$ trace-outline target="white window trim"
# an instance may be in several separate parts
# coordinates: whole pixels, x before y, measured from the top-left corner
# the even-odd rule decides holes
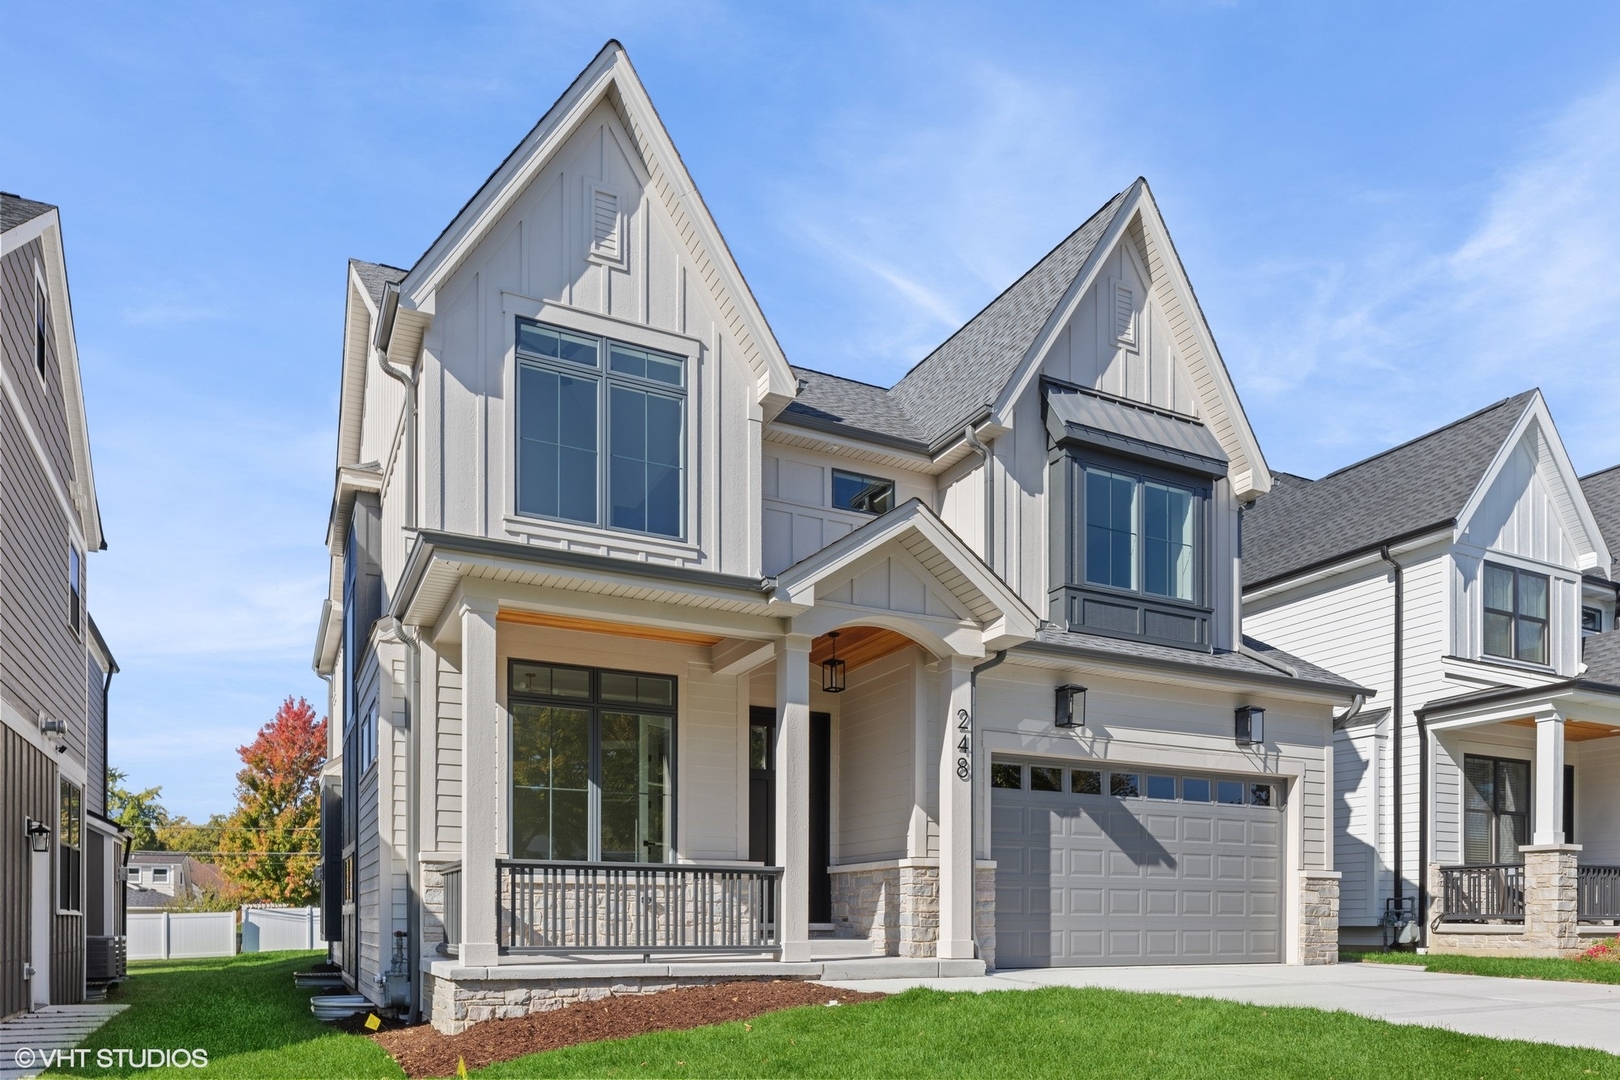
[[[50,352],[49,341],[51,322],[51,297],[43,267],[37,259],[33,264],[35,282],[34,309],[35,324],[34,333],[30,335],[30,360],[42,385],[48,385],[45,364],[39,362],[37,354],[38,348],[37,339],[39,322],[43,316],[46,339],[46,360]]]
[[[703,342],[694,337],[503,290],[502,307],[504,322],[503,396],[508,405],[504,410],[504,455],[506,474],[501,495],[502,519],[509,532],[527,538],[561,537],[566,543],[576,539],[594,547],[664,553],[681,559],[698,560],[703,552],[704,509],[701,501],[700,480],[703,469],[702,438],[714,422],[699,414],[699,403],[704,399]],[[590,524],[563,521],[520,514],[516,506],[518,454],[516,317],[534,320],[576,332],[610,338],[625,344],[678,356],[686,361],[685,521],[683,538],[672,538]]]

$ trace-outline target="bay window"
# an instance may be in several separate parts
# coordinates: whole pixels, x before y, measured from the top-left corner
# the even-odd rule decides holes
[[[1143,463],[1066,454],[1055,460],[1054,492],[1068,504],[1065,511],[1054,516],[1054,525],[1064,524],[1053,536],[1058,574],[1054,578],[1052,618],[1072,630],[1142,638],[1193,647],[1207,647],[1208,606],[1205,593],[1205,518],[1209,489],[1206,482]]]
[[[686,359],[520,318],[517,322],[517,472],[516,509],[521,514],[678,539],[684,537],[685,497]]]
[[[673,677],[512,660],[509,667],[511,727],[511,854],[514,859],[664,863],[672,858],[676,681]]]

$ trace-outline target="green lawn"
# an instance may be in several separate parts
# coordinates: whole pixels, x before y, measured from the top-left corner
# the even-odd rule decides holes
[[[1051,988],[978,994],[918,990],[868,1004],[794,1009],[739,1023],[568,1048],[478,1070],[479,1077],[615,1076],[811,1077],[968,1076],[1226,1077],[1534,1077],[1593,1076],[1620,1079],[1620,1058],[1594,1051],[1494,1040],[1299,1008],[1265,1008],[1211,1000],[1092,989]],[[307,1012],[308,992],[295,990],[290,973],[317,958],[315,953],[284,953],[132,965],[134,976],[115,996],[132,1007],[94,1035],[88,1047],[204,1048],[209,1054],[207,1069],[100,1070],[93,1055],[81,1075],[179,1077],[400,1077],[399,1068],[370,1040],[322,1026]]]
[[[879,1002],[834,1008],[806,1007],[756,1018],[750,1031],[741,1023],[574,1047],[531,1056],[480,1070],[478,1077],[1060,1077],[1299,1077],[1620,1077],[1620,1058],[1593,1051],[1482,1038],[1299,1008],[1264,1008],[1210,1000],[1091,989],[1050,988],[977,994],[916,990]]]
[[[1419,955],[1403,951],[1341,951],[1341,962],[1377,963],[1420,966],[1435,972],[1514,978],[1620,984],[1620,963],[1583,961],[1553,958],[1485,957],[1438,954]]]
[[[216,1078],[402,1078],[403,1072],[379,1046],[364,1037],[342,1033],[314,1019],[307,1004],[314,991],[295,990],[291,973],[325,958],[321,953],[283,952],[240,955],[232,958],[131,963],[131,976],[108,1000],[131,1006],[90,1037],[86,1048],[200,1048],[208,1051],[207,1068],[171,1069],[100,1068],[93,1052],[83,1068],[60,1075]]]

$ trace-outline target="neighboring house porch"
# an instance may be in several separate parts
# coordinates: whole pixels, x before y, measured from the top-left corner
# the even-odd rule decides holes
[[[1430,949],[1447,952],[1568,955],[1597,938],[1614,936],[1620,923],[1620,795],[1613,780],[1620,771],[1620,687],[1601,684],[1603,656],[1618,643],[1590,639],[1586,677],[1537,687],[1490,690],[1434,702],[1419,713],[1432,766],[1429,772],[1434,861],[1426,868]]]

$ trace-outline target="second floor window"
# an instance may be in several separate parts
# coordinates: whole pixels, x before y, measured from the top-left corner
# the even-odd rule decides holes
[[[684,537],[686,397],[685,358],[638,348],[607,339],[520,319],[517,324],[517,509],[519,513],[672,538]]]
[[[1602,608],[1588,607],[1582,607],[1582,629],[1583,635],[1590,635],[1602,633],[1604,621]]]
[[[832,501],[835,508],[855,510],[876,515],[885,513],[894,507],[895,487],[894,481],[862,475],[834,468],[832,472]]]
[[[1483,651],[1487,655],[1542,665],[1549,663],[1549,578],[1545,575],[1486,563],[1484,570],[1484,632]]]
[[[1198,494],[1189,488],[1095,466],[1086,466],[1083,472],[1084,571],[1085,583],[1191,602],[1196,599],[1197,523]]]
[[[35,353],[36,365],[40,378],[45,379],[47,370],[47,348],[48,330],[47,295],[43,284],[39,282],[36,286],[36,299],[35,312],[36,316]]]
[[[77,549],[70,547],[69,585],[70,589],[70,627],[75,635],[81,634],[82,606],[82,558]]]

